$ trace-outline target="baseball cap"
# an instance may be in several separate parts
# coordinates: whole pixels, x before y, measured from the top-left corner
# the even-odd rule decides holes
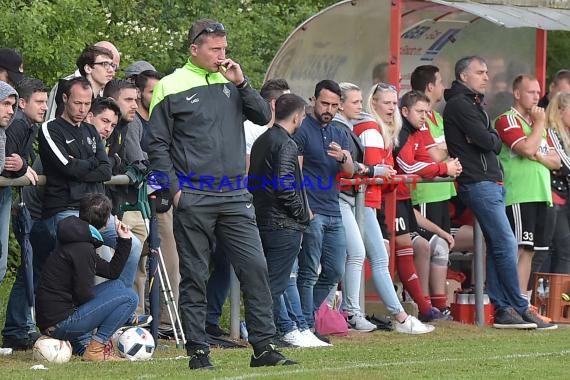
[[[23,61],[21,56],[15,50],[7,48],[0,48],[0,68],[3,68],[7,70],[9,78],[16,84],[23,79]]]
[[[144,71],[150,70],[155,71],[157,71],[156,70],[153,65],[146,61],[137,61],[128,66],[125,70],[125,79],[127,79],[133,76],[138,75]]]

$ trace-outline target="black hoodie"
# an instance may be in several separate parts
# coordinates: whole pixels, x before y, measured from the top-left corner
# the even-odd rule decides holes
[[[110,279],[117,279],[121,273],[129,255],[131,247],[131,239],[118,238],[116,248],[112,260],[108,262],[99,257],[95,251],[98,246],[102,245],[100,238],[95,238],[92,234],[89,224],[75,216],[71,216],[62,220],[58,225],[57,234],[58,244],[52,254],[48,258],[43,270],[36,298],[36,304],[37,324],[41,331],[53,326],[69,317],[77,307],[89,301],[94,298],[94,285],[95,275]]]
[[[450,89],[446,89],[444,93],[446,104],[443,115],[445,137],[450,157],[458,158],[463,168],[462,174],[456,179],[460,183],[470,183],[482,181],[490,181],[499,182],[503,180],[503,172],[497,155],[500,153],[502,142],[497,132],[491,127],[490,120],[482,105],[483,101],[483,95],[475,92],[458,81],[454,81]]]

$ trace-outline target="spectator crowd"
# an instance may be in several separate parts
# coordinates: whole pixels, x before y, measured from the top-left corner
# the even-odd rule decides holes
[[[140,212],[125,210],[125,203],[136,204],[140,182],[124,186],[103,184],[113,175],[138,173],[155,190],[161,249],[183,330],[191,369],[212,369],[208,336],[228,335],[220,325],[222,307],[228,295],[232,267],[241,283],[252,366],[295,365],[277,347],[327,347],[333,343],[318,330],[321,304],[333,305],[338,288],[343,291],[342,307],[348,329],[369,333],[386,325],[382,317],[366,315],[360,308],[361,279],[367,257],[374,291],[380,296],[396,333],[425,334],[436,329],[431,322],[452,319],[446,283],[451,251],[473,251],[473,218],[480,223],[485,241],[485,290],[494,308],[494,328],[551,329],[558,327],[532,305],[533,272],[570,273],[570,227],[568,210],[570,163],[570,70],[558,71],[545,96],[536,77],[524,72],[512,79],[512,107],[493,120],[487,115],[485,97],[490,77],[484,57],[470,56],[457,60],[453,78],[443,78],[438,66],[418,65],[411,75],[409,92],[400,95],[395,84],[374,80],[363,89],[344,78],[340,83],[325,78],[317,83],[309,102],[295,94],[284,79],[268,79],[258,92],[252,87],[239,64],[226,56],[227,43],[224,25],[211,19],[196,20],[188,32],[189,57],[185,65],[165,75],[145,61],[130,62],[119,79],[120,52],[107,40],[85,47],[76,60],[77,70],[50,88],[23,70],[24,57],[12,48],[0,48],[0,172],[6,178],[26,177],[30,183],[17,196],[29,209],[33,222],[30,238],[33,251],[35,317],[25,303],[26,278],[23,266],[19,269],[7,303],[2,347],[27,351],[41,334],[72,342],[75,355],[91,361],[121,360],[114,351],[111,338],[116,331],[132,326],[147,326],[153,319],[147,306],[147,224]],[[400,174],[425,178],[452,177],[453,181],[392,187],[371,183],[366,186],[362,226],[356,220],[356,187],[339,187],[339,179],[390,179]],[[0,283],[6,274],[13,188],[0,187]],[[158,336],[167,339],[174,336],[176,326],[162,302]],[[401,292],[397,292],[388,264],[393,250],[395,266]],[[395,218],[388,218],[386,211],[390,192],[395,192]],[[403,301],[417,303],[417,316],[404,311]],[[47,176],[45,186],[36,186],[40,174]],[[445,100],[442,114],[435,110]]]

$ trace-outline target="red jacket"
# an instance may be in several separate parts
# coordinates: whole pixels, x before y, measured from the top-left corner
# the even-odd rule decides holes
[[[431,158],[425,146],[425,140],[420,132],[415,128],[404,118],[403,121],[403,126],[399,136],[399,146],[395,149],[394,153],[396,164],[396,169],[399,174],[416,174],[423,178],[433,178],[439,176],[447,176],[447,167],[446,163],[435,163]],[[406,200],[411,198],[409,190],[409,186],[405,186],[405,191],[403,187],[398,187],[397,196],[397,200]]]
[[[380,127],[375,120],[369,117],[365,118],[354,122],[353,132],[359,137],[364,147],[364,164],[373,166],[379,164],[394,165],[391,149],[386,149]],[[381,200],[382,188],[377,185],[368,185],[365,194],[365,206],[379,209],[381,206]]]

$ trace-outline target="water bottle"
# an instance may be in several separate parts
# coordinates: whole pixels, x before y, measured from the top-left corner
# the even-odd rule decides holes
[[[246,341],[248,341],[248,332],[247,330],[245,321],[240,321],[240,334],[242,339]]]
[[[538,303],[538,310],[539,314],[543,315],[545,312],[545,304],[544,306],[545,300],[545,292],[544,279],[539,277],[538,281],[537,290],[536,288]]]
[[[539,299],[542,302],[544,300],[545,296],[545,289],[544,284],[544,280],[542,277],[538,279],[537,291],[537,295]]]
[[[545,299],[548,299],[549,297],[549,282],[546,278],[543,283],[544,291],[544,295]]]

